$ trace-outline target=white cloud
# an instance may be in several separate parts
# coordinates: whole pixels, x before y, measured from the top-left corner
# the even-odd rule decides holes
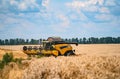
[[[58,18],[61,20],[61,24],[59,24],[63,27],[69,27],[70,21],[69,23],[69,19],[65,16],[61,14],[57,16],[59,17]]]
[[[103,5],[104,1],[105,0],[97,0],[99,4],[99,5]]]
[[[95,18],[101,21],[112,21],[110,20],[115,18],[111,15],[107,14],[108,15],[104,14],[99,14],[95,16]]]
[[[85,2],[89,5],[96,5],[98,2],[99,5],[103,5],[104,1],[105,0],[90,0]]]
[[[53,23],[52,22],[51,26],[53,29],[54,30],[58,32],[62,32],[66,31],[66,29],[70,27],[70,22],[67,16],[66,16],[62,14],[58,14],[54,17],[57,17],[54,19],[58,21]]]
[[[28,8],[26,4],[23,2],[19,4],[18,9],[22,10],[26,10]]]
[[[75,20],[79,17],[77,15],[73,14],[72,14],[68,17],[71,19]]]
[[[102,13],[110,13],[109,9],[106,7],[102,7],[98,10]]]
[[[89,19],[93,20],[93,18],[97,18],[95,19],[98,20],[103,21],[101,20],[105,21],[112,20],[110,19],[115,18],[110,15],[111,14],[109,8],[105,6],[104,5],[105,1],[103,0],[87,0],[83,1],[75,0],[72,2],[66,3],[66,7],[67,5],[69,9],[70,7],[73,11],[74,9],[74,14],[75,12],[79,14],[80,15],[76,18],[79,19],[81,21],[88,21]],[[107,14],[109,15],[106,15]]]
[[[48,7],[50,0],[43,0],[42,5],[43,6]]]
[[[71,3],[66,3],[67,6],[74,8],[80,8],[85,7],[85,3],[78,1],[74,1]]]
[[[99,5],[102,6],[104,6],[105,1],[103,0],[93,0],[81,1],[75,0],[72,2],[66,3],[66,7],[67,6],[71,8],[76,9],[78,12],[78,10],[81,11],[94,12],[107,13],[109,13],[110,12],[108,8],[106,7],[99,7]],[[111,1],[107,0],[106,2],[110,2]],[[98,4],[98,5],[97,6],[97,4]]]
[[[14,0],[10,0],[10,5],[16,6],[18,9],[23,11],[28,9],[29,8],[33,9],[34,8],[39,8],[39,6],[36,1],[37,0],[28,0],[20,1]]]
[[[83,9],[86,11],[93,12],[97,12],[98,11],[98,7],[94,5],[90,5],[92,6],[87,6]]]
[[[86,20],[87,22],[88,18],[84,15],[84,12],[83,14],[80,10],[78,13],[79,15],[77,19],[79,19],[81,21],[85,21]]]
[[[25,18],[26,15],[23,14],[20,14],[20,15],[14,15],[13,13],[9,13],[9,14],[0,14],[0,16],[1,17],[0,19],[2,23],[0,23],[0,24],[3,24],[3,26],[6,26],[7,25],[7,26],[14,26],[16,27],[19,25],[22,27],[24,25],[24,27],[29,27],[30,24],[33,25],[34,23],[32,24],[32,22],[29,21],[27,18]],[[29,17],[33,16],[33,15],[29,15]],[[28,23],[29,25],[27,25]],[[26,24],[26,25],[25,25]],[[16,26],[15,25],[16,25]]]
[[[18,14],[24,12],[30,12],[28,13],[35,12],[41,12],[41,13],[46,11],[49,10],[48,8],[50,0],[1,0],[0,3],[0,13],[14,13]]]
[[[115,6],[116,5],[115,0],[106,0],[105,5],[108,6]]]
[[[99,5],[103,5],[104,1],[105,0],[95,0],[83,1],[78,1],[74,0],[73,2],[66,3],[67,6],[74,8],[79,8],[80,9],[88,6],[95,5],[98,3]]]
[[[3,19],[3,23],[0,23],[0,27],[1,25],[4,27],[0,28],[1,32],[2,30],[2,35],[1,33],[2,37],[4,35],[5,37],[5,34],[7,38],[8,36],[6,35],[14,36],[14,35],[18,37],[22,37],[26,32],[29,33],[25,36],[27,36],[32,32],[34,32],[30,30],[36,30],[37,26],[35,23],[30,21],[26,19],[20,18],[15,18],[17,17],[10,15],[12,16]],[[3,17],[5,16],[4,14]],[[39,30],[41,30],[40,28]]]
[[[14,0],[10,0],[10,4],[13,5],[18,5],[18,2]]]

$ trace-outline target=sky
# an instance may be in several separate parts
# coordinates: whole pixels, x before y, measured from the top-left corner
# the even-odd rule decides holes
[[[120,0],[0,0],[0,39],[20,38],[30,39],[33,38],[37,39],[41,38],[45,38],[53,36],[59,36],[63,38],[67,38],[80,37],[78,38],[85,37],[108,37],[106,36],[116,37],[120,36]]]

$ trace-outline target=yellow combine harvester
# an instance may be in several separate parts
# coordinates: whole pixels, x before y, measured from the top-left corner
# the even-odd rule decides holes
[[[43,44],[38,47],[39,46],[24,46],[23,48],[23,52],[28,55],[42,55],[51,56],[49,55],[58,56],[64,56],[75,55],[75,52],[74,54],[75,50],[73,50],[72,46],[71,45],[71,44],[75,44],[77,47],[78,43],[74,43],[72,42],[70,43],[62,41],[63,40],[59,37],[50,37],[46,40],[48,41],[44,41],[41,43]]]

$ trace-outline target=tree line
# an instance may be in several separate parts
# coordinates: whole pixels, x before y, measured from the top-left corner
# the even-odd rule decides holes
[[[62,38],[63,41],[70,42],[76,42],[80,44],[119,44],[120,42],[120,37],[104,37],[98,38],[92,37],[88,38],[82,37],[84,38],[73,38],[67,39],[69,38],[63,39]],[[24,45],[35,44],[39,44],[43,41],[47,39],[41,39],[43,38],[39,39],[25,39],[17,38],[15,39],[3,39],[5,40],[0,39],[0,45]]]

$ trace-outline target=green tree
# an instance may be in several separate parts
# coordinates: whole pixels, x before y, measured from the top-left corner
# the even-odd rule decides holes
[[[15,40],[14,39],[10,39],[10,45],[14,45],[15,44]]]
[[[29,44],[29,39],[26,39],[26,42],[24,43]]]
[[[16,45],[17,45],[21,44],[19,43],[19,39],[17,37],[15,41]]]
[[[86,38],[84,36],[83,40],[83,44],[86,44]]]
[[[68,39],[66,37],[65,42],[68,42]]]
[[[117,37],[117,43],[120,43],[120,37]]]
[[[83,43],[81,37],[79,40],[79,44],[82,44]]]
[[[0,38],[0,45],[2,45],[2,40]]]
[[[5,39],[5,45],[9,45],[9,40],[7,39]]]
[[[76,37],[75,42],[79,43],[78,37],[77,39]]]

